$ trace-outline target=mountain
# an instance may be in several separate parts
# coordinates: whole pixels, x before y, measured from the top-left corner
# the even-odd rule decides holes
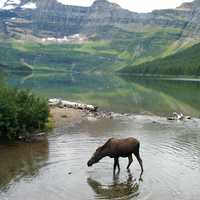
[[[25,34],[30,34],[37,37],[45,37],[49,36],[60,37],[67,35],[71,35],[79,33],[83,33],[89,36],[95,34],[100,30],[104,30],[110,28],[118,28],[125,31],[142,32],[150,28],[172,28],[183,29],[186,27],[188,31],[190,26],[192,26],[196,23],[200,24],[197,19],[198,12],[196,12],[196,6],[199,2],[199,0],[195,1],[190,7],[192,9],[184,9],[183,6],[174,10],[158,10],[151,13],[143,14],[136,13],[123,9],[117,4],[108,2],[107,0],[96,0],[91,7],[83,7],[64,5],[54,0],[7,0],[2,8],[0,12],[1,26],[5,31],[5,33],[11,36],[17,36]],[[196,34],[200,35],[200,31],[196,30]],[[186,31],[184,36],[187,36]],[[192,21],[193,23],[189,25]]]
[[[200,26],[200,1],[198,0],[196,0],[191,3],[185,3],[181,5],[181,6],[177,8],[177,10],[182,11],[187,13],[187,21],[186,25],[183,30],[183,35],[184,37],[195,38],[199,40]]]
[[[136,13],[122,8],[118,5],[105,0],[97,0],[89,7],[85,7],[65,5],[60,3],[55,0],[6,0],[3,6],[0,10],[0,25],[1,57],[3,58],[12,52],[13,56],[9,56],[9,59],[0,60],[2,66],[18,66],[25,64],[33,69],[48,68],[52,62],[63,69],[79,71],[90,70],[100,71],[105,70],[109,71],[118,70],[126,66],[132,66],[159,59],[183,50],[200,41],[200,0],[196,0],[191,3],[185,3],[176,9],[156,10],[150,13]],[[69,43],[61,39],[65,38],[68,41],[68,38],[74,38]],[[46,39],[55,41],[45,43]],[[58,51],[60,56],[63,59],[58,59]],[[41,52],[39,56],[36,52]]]
[[[158,59],[151,62],[144,63],[136,66],[130,66],[125,68],[121,70],[121,72],[126,73],[145,74],[149,74],[160,75],[158,74],[167,75],[193,75],[200,76],[200,43],[193,46],[175,54],[168,56],[167,57]]]

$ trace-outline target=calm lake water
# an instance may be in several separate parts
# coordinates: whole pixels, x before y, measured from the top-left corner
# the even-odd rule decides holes
[[[6,146],[0,146],[0,200],[19,200],[23,199],[34,200],[62,200],[66,199],[73,200],[113,199],[118,200],[128,200],[132,199],[139,200],[198,200],[200,195],[200,119],[195,118],[200,116],[200,82],[195,81],[146,79],[131,77],[110,77],[94,75],[67,75],[53,74],[45,75],[37,74],[32,76],[10,75],[7,80],[13,86],[28,88],[45,97],[64,97],[71,100],[78,100],[99,105],[101,108],[118,112],[127,112],[132,114],[125,116],[118,115],[113,119],[90,121],[86,119],[70,128],[67,124],[57,128],[51,133],[45,141],[32,144],[17,144]],[[117,177],[112,175],[113,160],[107,157],[91,168],[87,167],[86,163],[96,148],[111,137],[123,138],[131,136],[138,138],[141,142],[141,154],[144,164],[143,181],[139,181],[140,168],[135,158],[129,173],[126,169],[127,159],[120,159],[121,171]],[[164,116],[174,111],[180,111],[196,117],[191,120],[168,122]]]
[[[192,79],[165,79],[123,76],[123,77],[107,75],[83,74],[66,74],[36,73],[31,75],[13,74],[9,74],[5,79],[10,85],[21,88],[27,88],[44,97],[58,97],[65,98],[69,100],[80,101],[97,105],[102,109],[117,112],[143,114],[149,114],[161,116],[165,116],[170,114],[175,111],[200,118],[200,78],[199,81]]]

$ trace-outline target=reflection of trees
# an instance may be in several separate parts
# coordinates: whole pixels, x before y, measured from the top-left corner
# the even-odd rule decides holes
[[[103,185],[99,182],[90,178],[88,178],[87,182],[99,198],[106,199],[113,199],[132,198],[135,196],[139,195],[139,185],[134,178],[134,181],[131,173],[130,174],[129,172],[127,181],[125,182],[120,183],[118,176],[119,175],[115,175],[113,179],[113,184],[111,185]]]
[[[39,169],[44,165],[44,163],[48,158],[48,142],[46,139],[46,141],[30,144],[20,144],[5,146],[0,146],[0,189],[2,188],[6,188],[11,180],[15,181],[23,177],[30,177],[35,176],[39,173]]]
[[[9,74],[8,81],[11,85],[31,89],[40,95],[47,97],[56,96],[69,99],[69,100],[80,101],[96,105],[104,109],[108,109],[117,112],[127,112],[142,113],[145,111],[148,113],[158,114],[158,115],[171,113],[175,111],[194,116],[199,116],[200,110],[199,102],[200,94],[200,83],[194,82],[161,80],[153,78],[142,78],[123,76],[117,76],[90,74],[82,74],[74,73],[76,74],[53,73],[35,73],[30,76],[25,77],[22,75],[16,75]]]
[[[192,112],[194,112],[199,114],[199,112],[194,109],[196,109],[200,110],[199,102],[200,94],[200,84],[198,81],[194,81],[174,80],[164,80],[153,78],[136,77],[130,76],[122,76],[123,79],[132,84],[137,84],[144,87],[146,89],[152,90],[153,91],[157,91],[158,94],[164,94],[165,98],[169,97],[169,100],[174,100],[174,103],[178,103],[180,105],[187,106],[188,108],[195,110]],[[184,110],[181,106],[179,110],[184,112]]]

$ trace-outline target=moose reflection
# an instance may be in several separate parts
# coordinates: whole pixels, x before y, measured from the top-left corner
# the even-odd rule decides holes
[[[131,138],[121,139],[110,138],[103,146],[99,147],[88,162],[87,164],[89,167],[96,163],[98,163],[102,158],[107,157],[114,158],[114,163],[113,172],[115,175],[116,167],[118,167],[118,172],[120,171],[119,158],[120,157],[128,157],[129,160],[127,168],[128,169],[133,161],[132,154],[134,154],[138,161],[140,165],[141,169],[141,176],[143,172],[143,165],[142,160],[140,157],[139,149],[140,147],[140,142],[136,139],[132,137]]]
[[[113,180],[113,184],[109,185],[103,185],[99,182],[90,178],[87,179],[88,184],[96,194],[99,198],[104,199],[115,199],[128,198],[126,197],[131,198],[135,197],[139,195],[139,183],[136,182],[136,179],[133,179],[132,175],[129,170],[128,172],[128,176],[127,181],[123,182],[120,182],[119,179],[118,175],[114,175]]]

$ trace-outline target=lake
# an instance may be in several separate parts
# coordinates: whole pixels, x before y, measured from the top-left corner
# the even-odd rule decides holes
[[[73,126],[64,125],[53,130],[45,141],[32,144],[17,144],[0,146],[0,200],[19,200],[23,199],[34,200],[62,200],[66,199],[79,200],[107,199],[166,200],[198,200],[200,195],[200,118],[200,108],[199,104],[200,96],[200,82],[193,80],[157,79],[153,78],[108,76],[103,75],[69,74],[35,74],[27,76],[10,74],[5,80],[12,86],[26,88],[44,97],[60,97],[72,100],[95,104],[106,110],[122,113],[129,113],[129,115],[117,115],[112,119],[104,119],[93,121],[86,119]],[[112,176],[113,159],[106,158],[91,168],[87,168],[87,161],[97,147],[101,145],[110,137],[124,138],[132,136],[138,138],[141,143],[141,154],[144,164],[144,173],[140,181],[140,168],[135,158],[130,171],[126,171],[127,159],[120,159],[121,171],[119,175]],[[194,117],[190,120],[182,121],[167,121],[166,117],[175,110]]]
[[[98,106],[102,109],[115,112],[153,115],[164,116],[170,115],[173,111],[182,112],[186,115],[192,115],[190,116],[200,117],[200,79],[197,80],[193,79],[184,79],[160,78],[125,76],[104,75],[90,74],[83,74],[43,73],[35,73],[30,75],[16,74],[9,74],[5,79],[11,86],[29,89],[38,94],[45,97],[55,97],[64,98],[69,100],[80,101],[86,103],[90,103]]]

